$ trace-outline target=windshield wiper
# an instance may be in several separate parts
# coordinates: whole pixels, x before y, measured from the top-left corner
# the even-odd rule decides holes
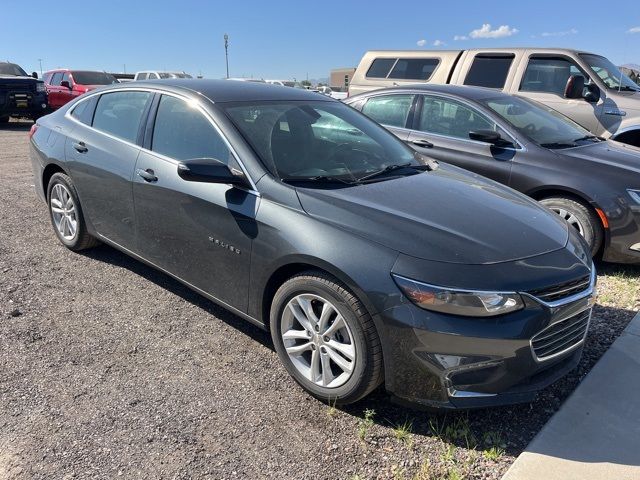
[[[539,145],[543,147],[551,149],[557,149],[572,148],[578,146],[578,145],[574,143],[564,142],[552,142],[550,143],[544,143]]]
[[[355,184],[356,182],[345,179],[338,177],[333,176],[319,175],[320,176],[308,177],[287,177],[281,178],[281,181],[288,183],[340,183],[344,184],[351,185]]]
[[[584,136],[573,140],[573,142],[576,142],[588,140],[594,140],[598,141],[602,140],[598,137],[594,135],[586,135]]]
[[[363,176],[357,179],[358,182],[364,182],[387,174],[398,170],[405,169],[409,168],[415,170],[433,170],[433,167],[430,165],[417,165],[410,163],[406,163],[404,164],[395,164],[389,165],[379,170],[369,174]]]
[[[632,91],[636,92],[640,91],[640,89],[635,88],[630,86],[624,85],[625,86],[614,87],[615,90],[622,91]]]

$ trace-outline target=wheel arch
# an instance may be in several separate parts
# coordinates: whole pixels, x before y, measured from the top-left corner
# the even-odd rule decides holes
[[[62,173],[68,176],[68,173],[63,167],[56,163],[50,163],[43,169],[42,178],[42,186],[44,198],[48,201],[47,196],[47,191],[49,182],[52,176],[56,173]]]

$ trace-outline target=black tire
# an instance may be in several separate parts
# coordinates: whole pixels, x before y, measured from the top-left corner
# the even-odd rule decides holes
[[[597,254],[602,244],[604,233],[599,219],[596,213],[587,205],[574,199],[563,197],[550,197],[539,200],[541,204],[558,214],[562,211],[566,212],[565,219],[569,216],[573,217],[570,224],[579,231],[590,246],[592,257]]]
[[[288,372],[308,393],[327,403],[342,405],[353,403],[366,396],[383,382],[383,359],[381,343],[373,321],[363,304],[342,284],[335,278],[321,271],[307,271],[294,276],[285,282],[278,290],[274,296],[270,313],[270,324],[273,341],[278,354]],[[345,383],[333,388],[327,388],[313,382],[302,374],[293,363],[286,351],[281,331],[284,311],[290,301],[301,294],[315,295],[330,302],[345,321],[352,337],[355,350],[355,356],[351,373]]]
[[[47,189],[47,201],[49,208],[50,218],[54,232],[61,243],[71,250],[78,251],[94,247],[101,243],[88,233],[77,193],[72,181],[66,174],[58,172],[51,176]],[[76,231],[72,238],[65,238],[58,229],[54,216],[51,202],[53,189],[58,184],[62,185],[70,195],[75,209]]]

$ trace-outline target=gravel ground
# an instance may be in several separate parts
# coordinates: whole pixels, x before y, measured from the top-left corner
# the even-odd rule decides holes
[[[216,478],[367,479],[371,478],[422,479],[498,479],[624,328],[640,305],[639,268],[600,265],[600,299],[582,362],[574,372],[541,393],[535,403],[443,416],[396,407],[381,390],[349,409],[334,409],[307,396],[288,376],[280,364],[267,334],[192,292],[173,280],[105,246],[78,255],[68,251],[55,240],[45,206],[36,198],[27,151],[28,123],[13,123],[0,129],[0,189],[2,196],[0,235],[0,478]]]

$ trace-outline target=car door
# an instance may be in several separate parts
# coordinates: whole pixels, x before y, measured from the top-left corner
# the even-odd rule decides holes
[[[410,132],[407,128],[408,124],[413,113],[415,95],[406,93],[376,95],[368,98],[360,109],[363,113],[389,130],[400,139],[404,141],[408,140]]]
[[[67,103],[75,97],[73,90],[73,81],[69,72],[64,72],[61,80],[60,95],[60,100],[62,106]]]
[[[177,172],[179,161],[200,158],[214,158],[224,162],[234,169],[242,171],[227,141],[205,111],[182,98],[163,93],[157,104],[156,111],[145,135],[145,149],[141,152],[136,165],[133,189],[136,213],[138,237],[138,250],[142,256],[156,265],[221,301],[240,310],[246,310],[247,304],[251,245],[257,230],[255,220],[260,198],[255,192],[225,184],[186,181],[179,177]]]
[[[47,88],[48,92],[48,99],[49,105],[52,109],[56,109],[60,107],[64,104],[61,98],[61,91],[63,87],[61,87],[62,75],[64,74],[61,72],[54,72],[51,78],[50,83]]]
[[[490,144],[469,139],[469,132],[476,130],[489,130],[498,131],[504,139],[511,139],[496,123],[470,104],[450,97],[435,95],[420,95],[412,130],[408,140],[410,145],[418,151],[431,157],[475,172],[504,184],[509,184],[511,168],[511,161],[516,153],[514,148],[497,147]]]
[[[540,102],[567,116],[590,131],[597,131],[598,119],[602,111],[606,95],[595,85],[584,87],[595,89],[600,92],[597,101],[590,102],[583,98],[571,99],[564,96],[566,85],[570,76],[583,76],[586,86],[591,83],[590,76],[571,58],[561,55],[530,55],[519,85],[515,83],[512,93]]]
[[[135,228],[132,186],[131,182],[140,148],[137,144],[140,140],[142,120],[147,114],[153,94],[145,91],[114,91],[97,96],[93,96],[77,104],[71,112],[73,118],[75,110],[85,105],[92,109],[92,102],[95,102],[95,111],[92,116],[82,115],[90,125],[86,125],[79,120],[76,127],[68,136],[65,149],[67,161],[82,204],[84,214],[99,234],[109,240],[131,250],[135,250]]]

